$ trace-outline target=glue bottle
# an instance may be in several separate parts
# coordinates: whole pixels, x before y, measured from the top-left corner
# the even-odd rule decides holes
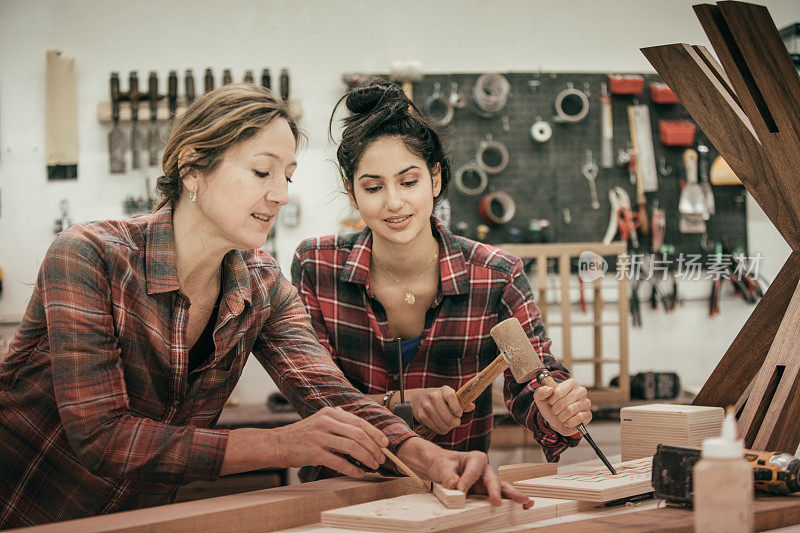
[[[748,532],[753,531],[753,500],[754,484],[753,469],[745,459],[742,440],[736,440],[736,422],[732,410],[728,410],[722,425],[721,437],[707,439],[703,442],[701,459],[693,468],[693,493],[695,530],[699,533],[716,532],[729,533]]]

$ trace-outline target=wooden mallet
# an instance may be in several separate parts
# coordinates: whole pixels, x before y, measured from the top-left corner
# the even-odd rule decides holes
[[[512,318],[495,325],[490,332],[500,350],[500,355],[459,389],[456,394],[462,409],[471,403],[486,390],[489,385],[502,373],[509,367],[517,383],[526,383],[535,378],[538,372],[544,368],[539,358],[533,349],[519,322],[516,318]],[[511,328],[514,324],[518,327],[527,342],[528,350],[520,349],[504,349],[504,345],[514,343],[507,343],[504,339],[514,340]],[[436,435],[435,431],[420,423],[414,430],[425,439],[429,440]]]
[[[517,383],[526,383],[535,378],[540,384],[556,389],[557,384],[537,354],[519,321],[515,318],[509,318],[491,328],[490,333],[498,347],[500,354],[496,359],[458,390],[456,394],[462,408],[476,399],[505,369],[509,367]],[[576,428],[595,451],[598,456],[612,473],[617,474],[613,467],[588,433],[584,425],[580,423]],[[420,436],[430,440],[436,433],[423,425],[419,425],[415,430]]]

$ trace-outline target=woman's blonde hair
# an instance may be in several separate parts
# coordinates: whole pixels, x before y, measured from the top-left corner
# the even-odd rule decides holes
[[[220,87],[201,96],[190,105],[182,115],[176,118],[171,134],[164,151],[162,162],[163,175],[158,178],[156,187],[162,198],[154,210],[159,209],[169,202],[176,203],[183,191],[183,179],[190,171],[197,170],[204,173],[213,172],[220,163],[226,150],[238,143],[247,140],[276,118],[282,118],[287,121],[297,142],[302,135],[287,103],[274,97],[268,89],[251,84],[232,84]],[[179,161],[179,156],[186,148],[194,150],[193,156]]]

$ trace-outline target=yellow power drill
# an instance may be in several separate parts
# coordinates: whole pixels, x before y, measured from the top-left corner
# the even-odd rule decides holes
[[[701,458],[701,448],[696,448],[659,444],[653,459],[652,481],[655,499],[663,499],[673,503],[691,504],[693,497],[693,467]],[[746,459],[753,468],[755,489],[776,494],[787,494],[800,491],[800,459],[788,453],[748,450],[744,450]]]

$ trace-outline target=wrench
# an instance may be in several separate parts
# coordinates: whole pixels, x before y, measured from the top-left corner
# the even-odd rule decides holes
[[[596,210],[600,208],[595,181],[598,171],[598,167],[593,158],[592,151],[589,149],[586,150],[586,161],[581,170],[584,177],[589,181],[592,199],[592,208]]]

